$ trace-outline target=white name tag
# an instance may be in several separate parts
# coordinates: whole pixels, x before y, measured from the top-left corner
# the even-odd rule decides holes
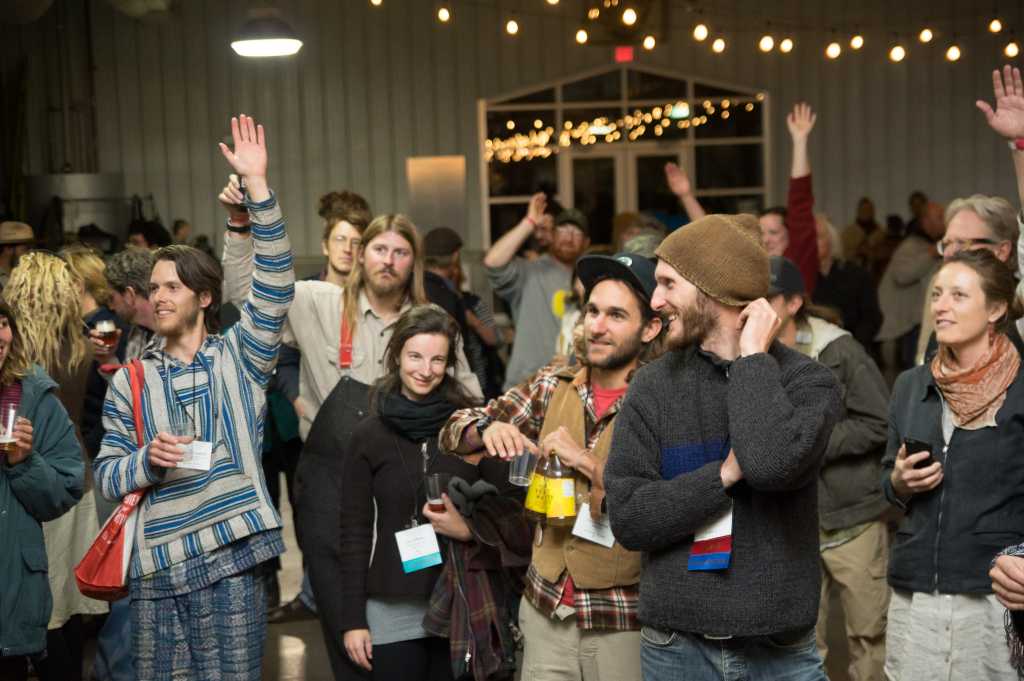
[[[574,535],[595,543],[611,548],[615,541],[607,514],[602,514],[596,521],[591,516],[589,503],[583,503],[580,508],[573,530]]]
[[[443,563],[436,534],[431,524],[424,524],[413,528],[401,531],[395,533],[404,572],[409,573],[431,567]]]
[[[195,441],[186,445],[178,445],[183,451],[184,459],[178,464],[178,468],[183,468],[202,471],[209,471],[211,467],[213,448],[212,443],[207,441]]]

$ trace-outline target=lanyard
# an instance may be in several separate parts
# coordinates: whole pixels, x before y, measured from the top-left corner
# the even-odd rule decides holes
[[[352,332],[347,317],[343,310],[340,333],[339,356],[339,367],[343,369],[349,369],[352,365],[353,341]]]
[[[210,441],[215,441],[217,434],[217,426],[219,418],[219,407],[217,385],[212,370],[205,362],[205,356],[199,350],[188,367],[192,380],[192,414],[179,396],[174,386],[172,377],[166,361],[166,354],[162,356],[163,373],[166,378],[164,383],[165,393],[170,392],[170,399],[166,399],[168,406],[172,408],[172,401],[177,404],[178,409],[192,425],[193,437],[201,436],[197,402],[196,395],[196,362],[200,364],[207,375],[207,383],[211,394],[212,420],[210,435]]]
[[[418,483],[413,475],[410,471],[401,448],[397,435],[392,433],[397,453],[411,490],[413,501],[413,510],[411,515],[409,527],[415,527],[419,525],[417,517],[420,508],[418,499],[420,486],[425,486],[425,481],[427,473],[434,459],[437,455],[436,453],[432,456],[428,456],[427,449],[428,447],[426,439],[421,445],[422,463],[422,472]]]

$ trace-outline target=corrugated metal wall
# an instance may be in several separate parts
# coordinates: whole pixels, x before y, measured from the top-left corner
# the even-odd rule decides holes
[[[610,62],[611,47],[579,46],[572,41],[583,2],[566,0],[553,9],[542,0],[454,0],[454,22],[439,25],[433,0],[385,0],[379,9],[365,0],[283,0],[276,2],[306,42],[297,58],[271,62],[239,59],[227,45],[250,3],[239,0],[180,0],[170,18],[160,22],[135,21],[119,14],[104,0],[91,0],[99,171],[123,171],[128,192],[154,193],[164,221],[187,216],[200,232],[216,232],[221,219],[214,197],[227,170],[216,146],[232,113],[249,112],[267,124],[273,181],[291,219],[298,253],[313,256],[320,252],[316,198],[330,188],[347,187],[365,194],[377,212],[406,209],[405,157],[416,155],[466,154],[468,175],[467,225],[471,245],[478,246],[480,213],[476,101]],[[1005,145],[991,135],[973,101],[991,95],[990,70],[999,63],[1005,38],[986,34],[980,3],[951,3],[941,10],[925,0],[905,2],[826,0],[724,0],[704,17],[727,25],[728,50],[721,56],[689,37],[693,16],[677,9],[672,36],[661,36],[656,51],[638,51],[638,60],[693,75],[761,88],[771,92],[776,120],[772,122],[774,198],[783,200],[789,160],[783,110],[799,98],[811,102],[821,113],[811,144],[819,206],[844,225],[862,194],[873,196],[881,212],[906,212],[906,194],[919,187],[940,200],[977,191],[1014,196],[1012,171]],[[56,32],[51,16],[30,27],[0,27],[0,51],[6,67],[20,50],[32,54],[37,92],[31,95],[29,172],[49,172],[56,157],[52,114],[43,110],[53,102],[51,54]],[[902,65],[889,64],[880,45],[895,31],[919,27],[927,21],[957,35],[965,56],[955,65],[943,61],[944,40],[925,47],[906,39],[911,54]],[[822,56],[833,27],[848,27],[859,23],[869,43],[860,54],[851,54],[843,32],[844,55],[833,63]],[[799,29],[794,53],[761,55],[755,41],[769,20],[778,38],[787,24]],[[1024,19],[1019,2],[999,3],[1008,25]],[[521,30],[514,40],[503,33],[504,21],[516,10]]]

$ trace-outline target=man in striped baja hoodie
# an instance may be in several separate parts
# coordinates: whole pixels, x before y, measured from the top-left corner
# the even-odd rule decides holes
[[[266,385],[277,359],[281,330],[294,290],[292,255],[280,209],[266,182],[267,158],[263,128],[244,115],[232,120],[234,151],[220,145],[225,158],[246,183],[251,227],[227,238],[252,238],[254,273],[240,322],[223,334],[217,333],[222,281],[219,265],[206,254],[185,245],[159,249],[149,283],[157,334],[142,356],[146,382],[142,393],[143,447],[137,447],[129,374],[123,369],[113,377],[104,407],[105,436],[93,469],[104,496],[115,501],[136,490],[147,491],[140,504],[129,575],[136,677],[150,681],[178,679],[236,681],[259,679],[265,630],[265,601],[254,567],[284,551],[280,518],[269,500],[260,464]]]

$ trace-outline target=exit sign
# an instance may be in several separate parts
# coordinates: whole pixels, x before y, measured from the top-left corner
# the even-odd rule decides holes
[[[616,63],[625,63],[634,61],[634,48],[631,46],[616,46],[614,53],[614,58]]]

